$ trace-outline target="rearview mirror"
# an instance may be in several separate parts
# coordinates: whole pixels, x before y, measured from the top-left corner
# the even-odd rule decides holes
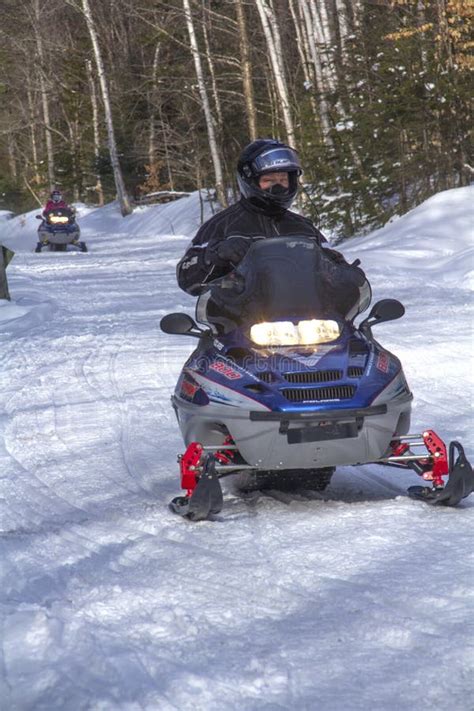
[[[201,337],[204,333],[197,325],[193,319],[188,314],[182,313],[172,313],[164,316],[160,322],[160,328],[164,333],[178,335],[188,335],[196,337]]]
[[[405,314],[405,309],[402,303],[394,299],[382,299],[375,304],[371,310],[368,317],[359,325],[359,330],[366,335],[370,337],[372,335],[371,328],[376,324],[401,318]]]
[[[371,310],[368,319],[372,318],[379,322],[399,319],[404,315],[405,309],[402,303],[394,299],[382,299],[375,304]]]

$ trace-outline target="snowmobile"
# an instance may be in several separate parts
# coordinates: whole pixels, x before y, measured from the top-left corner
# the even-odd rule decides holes
[[[63,252],[67,250],[67,246],[70,245],[82,252],[87,252],[87,246],[85,242],[79,240],[80,236],[80,230],[75,218],[75,211],[67,207],[58,207],[48,210],[42,215],[37,215],[36,218],[42,220],[41,224],[38,228],[38,234],[39,240],[35,249],[37,253],[41,252],[44,247],[48,247],[50,251]]]
[[[376,341],[371,330],[378,324],[403,317],[405,308],[395,299],[379,300],[357,327],[353,320],[370,305],[371,288],[358,264],[335,263],[314,240],[299,236],[254,240],[244,259],[230,273],[209,283],[196,304],[196,321],[183,312],[163,316],[159,327],[167,334],[182,334],[200,339],[183,368],[171,400],[187,450],[178,458],[184,495],[171,500],[170,510],[195,521],[212,517],[223,508],[223,496],[219,479],[228,474],[248,476],[258,489],[286,484],[323,491],[337,466],[375,463],[415,470],[426,484],[409,488],[408,495],[428,502],[454,506],[474,490],[474,474],[459,442],[452,442],[449,449],[432,429],[409,435],[412,396],[399,359]]]

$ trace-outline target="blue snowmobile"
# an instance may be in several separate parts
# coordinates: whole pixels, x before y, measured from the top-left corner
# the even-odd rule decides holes
[[[159,324],[165,333],[198,337],[198,346],[184,365],[171,401],[187,448],[180,458],[181,486],[187,493],[172,500],[170,509],[194,521],[208,518],[222,510],[223,498],[219,478],[239,472],[252,488],[304,487],[323,491],[329,483],[336,466],[376,463],[412,469],[432,486],[410,487],[408,494],[425,501],[453,506],[474,490],[474,475],[461,445],[454,441],[449,447],[430,429],[418,435],[409,435],[412,396],[399,359],[376,342],[371,331],[375,324],[400,318],[405,312],[401,302],[385,298],[374,305],[369,315],[356,326],[353,320],[370,305],[371,289],[362,271],[356,265],[336,264],[315,242],[303,236],[255,240],[244,258],[233,272],[210,283],[196,305],[196,322],[186,313],[167,314]]]
[[[42,220],[38,228],[38,242],[34,252],[40,253],[44,247],[48,247],[49,251],[67,251],[68,244],[82,252],[88,252],[86,243],[80,240],[80,229],[75,217],[75,211],[68,207],[57,207],[45,211],[44,215],[37,215],[36,218]]]

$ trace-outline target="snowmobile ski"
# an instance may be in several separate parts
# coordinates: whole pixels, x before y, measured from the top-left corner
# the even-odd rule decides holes
[[[170,508],[173,512],[186,517],[194,522],[205,520],[221,511],[223,506],[223,496],[216,468],[216,460],[213,454],[206,454],[199,477],[196,477],[196,484],[189,496],[183,497],[176,497],[170,504]]]
[[[408,493],[410,497],[432,504],[440,504],[452,507],[458,505],[464,497],[465,498],[474,491],[474,475],[472,467],[467,459],[462,445],[456,441],[450,442],[449,453],[449,477],[445,487],[435,486],[431,487],[413,486],[408,489]],[[458,455],[455,462],[454,459],[456,450]]]

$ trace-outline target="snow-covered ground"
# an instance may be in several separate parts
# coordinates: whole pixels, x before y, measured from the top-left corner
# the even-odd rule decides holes
[[[141,209],[122,220],[115,204],[96,210],[79,207],[79,220],[89,254],[33,254],[37,211],[0,223],[0,240],[17,252],[8,270],[12,303],[0,302],[0,562],[0,708],[6,711],[101,710],[305,711],[406,710],[466,711],[473,709],[473,495],[456,509],[433,508],[405,497],[406,487],[420,482],[415,475],[371,466],[339,469],[325,497],[296,494],[239,496],[228,483],[225,508],[217,521],[192,524],[170,514],[166,503],[179,492],[176,455],[183,447],[169,401],[181,364],[195,343],[161,334],[158,323],[166,312],[184,309],[192,313],[193,300],[176,288],[174,267],[200,220],[200,204],[195,194],[174,203]],[[472,459],[472,315],[469,286],[473,271],[474,189],[464,188],[439,194],[390,226],[341,247],[348,258],[359,257],[374,287],[374,299],[391,296],[404,301],[407,311],[403,320],[378,326],[377,338],[400,357],[414,394],[413,432],[430,425],[447,439],[460,438]]]
[[[0,222],[8,220],[13,218],[14,217],[14,213],[10,211],[6,210],[0,209]]]

